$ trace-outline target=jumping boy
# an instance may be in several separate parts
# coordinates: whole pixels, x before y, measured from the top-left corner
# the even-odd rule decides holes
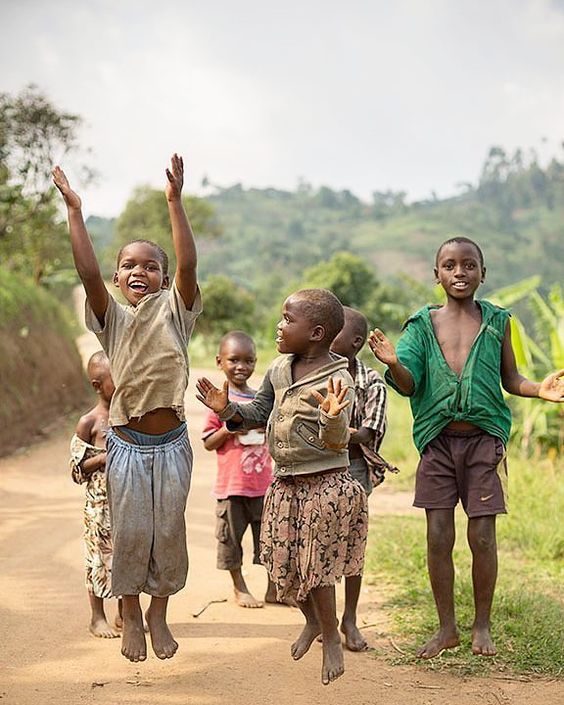
[[[230,432],[214,411],[210,410],[205,420],[202,436],[206,450],[217,451],[218,471],[213,493],[217,501],[216,510],[217,566],[219,570],[228,570],[232,578],[236,602],[239,606],[247,608],[260,608],[264,604],[252,595],[242,575],[242,540],[247,527],[251,526],[254,548],[253,562],[260,565],[259,548],[260,527],[264,495],[272,480],[272,463],[265,441],[265,433],[257,431],[234,433]],[[253,339],[243,331],[231,331],[223,336],[220,342],[216,363],[226,376],[225,386],[230,402],[247,403],[253,400],[257,391],[248,386],[248,380],[254,371],[256,362],[256,351]],[[275,602],[274,590],[269,585],[264,600]]]
[[[104,609],[104,600],[112,596],[111,583],[112,543],[109,510],[107,497],[105,469],[106,463],[106,436],[109,429],[108,419],[110,403],[115,387],[110,373],[109,361],[103,350],[93,354],[87,363],[87,373],[91,384],[99,397],[97,405],[80,418],[70,444],[70,464],[72,479],[78,484],[85,484],[84,531],[86,575],[86,583],[91,611],[89,630],[94,636],[104,638],[116,638],[120,634],[108,624]],[[121,614],[117,614],[115,624],[119,630],[122,626]],[[121,612],[121,600],[117,609]]]
[[[350,408],[353,397],[352,382],[345,359],[330,352],[330,345],[344,323],[343,306],[331,292],[320,288],[298,291],[285,301],[277,331],[277,350],[283,354],[272,363],[254,400],[247,404],[229,403],[227,389],[217,389],[206,379],[197,380],[198,398],[226,421],[229,431],[266,427],[269,448],[275,463],[275,478],[266,495],[261,532],[261,558],[275,586],[278,600],[295,598],[306,619],[306,626],[291,648],[293,659],[300,660],[321,633],[323,640],[322,684],[327,684],[344,674],[344,664],[335,603],[335,582],[343,577],[362,574],[367,531],[367,504],[365,492],[347,473]]]
[[[359,481],[369,498],[373,486],[383,481],[384,477],[382,469],[385,462],[377,455],[386,430],[386,418],[387,388],[381,376],[374,370],[366,366],[357,356],[364,345],[368,335],[368,321],[361,312],[349,307],[344,307],[344,326],[331,345],[331,351],[348,359],[348,370],[354,382],[355,395],[351,413],[351,423],[349,445],[349,471],[353,478]],[[344,635],[346,647],[352,651],[365,651],[369,646],[357,626],[356,615],[361,586],[362,574],[345,578],[345,607],[341,622],[341,631]]]
[[[369,344],[376,357],[388,366],[385,379],[400,393],[409,396],[414,420],[413,437],[421,456],[417,470],[414,506],[426,508],[428,569],[439,620],[439,631],[417,651],[418,657],[429,659],[459,644],[453,597],[454,570],[452,552],[455,537],[454,508],[459,498],[468,516],[468,540],[471,551],[475,614],[472,630],[472,652],[491,657],[497,652],[490,633],[490,615],[497,573],[496,514],[506,513],[506,449],[511,425],[511,414],[502,394],[502,386],[508,393],[524,397],[538,397],[555,402],[564,402],[564,370],[551,374],[541,383],[530,381],[518,373],[510,335],[509,312],[484,300],[475,300],[474,295],[486,273],[482,251],[476,243],[464,237],[455,237],[443,243],[437,252],[434,274],[448,296],[445,306],[425,306],[408,319],[396,349],[378,328],[369,336]]]
[[[116,389],[110,407],[107,447],[107,479],[114,550],[112,573],[112,594],[123,596],[123,626],[122,654],[132,662],[146,660],[146,644],[139,598],[141,591],[152,596],[146,616],[154,652],[160,659],[171,658],[178,648],[165,620],[168,598],[184,586],[188,567],[184,513],[191,478],[192,453],[184,420],[184,395],[188,380],[187,344],[201,307],[196,275],[196,251],[194,239],[181,199],[183,180],[183,160],[175,154],[166,175],[168,182],[165,190],[177,263],[175,277],[169,290],[168,259],[162,248],[148,240],[135,240],[120,249],[113,281],[129,305],[120,305],[108,294],[81,212],[81,201],[58,166],[53,171],[54,181],[64,198],[67,207],[73,258],[87,295],[86,318],[88,327],[96,334],[109,358]]]

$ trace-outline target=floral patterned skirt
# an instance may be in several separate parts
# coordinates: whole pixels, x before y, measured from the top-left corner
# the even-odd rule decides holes
[[[331,586],[342,577],[360,575],[363,569],[368,525],[367,498],[360,484],[347,473],[341,470],[312,475],[302,475],[285,478],[276,477],[266,495],[261,530],[261,560],[275,586],[279,601],[289,596],[303,602],[313,588]]]

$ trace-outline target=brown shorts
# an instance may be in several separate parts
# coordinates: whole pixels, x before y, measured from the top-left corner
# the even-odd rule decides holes
[[[278,600],[291,597],[303,602],[313,588],[331,586],[342,577],[362,575],[368,526],[367,499],[362,487],[344,469],[334,472],[274,479],[266,495],[261,534],[261,558],[276,589]]]
[[[251,526],[254,550],[253,563],[260,564],[259,553],[259,542],[261,518],[263,507],[263,497],[231,496],[225,499],[217,500],[216,513],[216,536],[218,540],[217,555],[217,568],[223,570],[233,570],[241,567],[243,558],[242,539],[247,527]]]
[[[459,498],[469,518],[507,513],[507,471],[505,447],[502,440],[479,429],[468,431],[456,431],[445,429],[427,445],[421,457],[417,470],[414,506],[429,509],[446,509],[455,508]]]

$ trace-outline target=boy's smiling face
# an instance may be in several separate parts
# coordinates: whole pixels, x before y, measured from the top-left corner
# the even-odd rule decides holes
[[[230,385],[239,388],[245,388],[247,381],[254,371],[256,362],[256,356],[255,349],[251,342],[237,337],[233,337],[227,339],[222,345],[219,353],[216,357],[216,362],[219,368],[222,369]]]
[[[123,248],[117,270],[114,275],[114,284],[119,287],[123,295],[129,303],[135,306],[147,295],[168,287],[169,277],[163,273],[163,266],[158,250],[150,244],[142,242],[133,242]]]
[[[485,278],[486,270],[481,261],[478,250],[473,244],[464,242],[452,242],[445,245],[441,248],[437,260],[437,265],[434,270],[435,276],[449,297],[456,299],[461,299],[472,297]]]
[[[313,325],[312,323],[304,314],[301,300],[295,296],[291,296],[283,303],[282,316],[277,326],[276,344],[277,348],[280,353],[289,353],[300,354],[304,353],[312,342],[319,339],[315,330],[322,327]]]

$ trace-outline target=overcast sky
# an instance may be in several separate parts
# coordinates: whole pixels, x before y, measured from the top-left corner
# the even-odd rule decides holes
[[[373,190],[406,190],[411,199],[424,198],[434,190],[441,196],[453,193],[460,182],[476,180],[489,147],[496,143],[508,149],[535,147],[544,155],[556,154],[564,137],[564,0],[288,0],[273,2],[266,0],[88,0],[0,0],[0,91],[15,93],[33,81],[61,108],[84,117],[83,144],[93,149],[89,162],[101,173],[98,183],[83,191],[86,211],[104,216],[117,215],[137,183],[164,184],[163,171],[172,150],[183,154],[188,170],[187,189],[198,192],[203,175],[224,186],[240,181],[246,186],[294,188],[299,178],[338,189],[347,188],[367,199]]]

